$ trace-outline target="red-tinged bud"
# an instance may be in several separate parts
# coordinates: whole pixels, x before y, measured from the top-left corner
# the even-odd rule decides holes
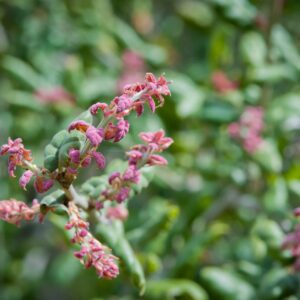
[[[19,185],[25,190],[26,190],[26,186],[29,182],[34,174],[32,171],[28,170],[26,171],[25,171],[22,175],[19,180]]]
[[[120,119],[117,125],[117,130],[114,138],[114,142],[117,142],[124,138],[127,133],[128,133],[130,125],[128,121],[123,119]]]
[[[160,166],[167,165],[168,163],[168,161],[163,157],[162,156],[153,154],[154,155],[152,155],[148,158],[147,163],[148,164],[151,166],[160,165]]]
[[[123,175],[123,180],[125,181],[129,181],[137,184],[140,180],[140,177],[141,175],[139,171],[136,167],[135,165],[130,165],[125,171]]]
[[[80,163],[80,158],[81,154],[80,150],[74,149],[70,149],[69,154],[69,155],[71,162],[77,165]]]
[[[115,179],[120,179],[121,177],[121,176],[120,172],[115,172],[111,174],[108,180],[109,184],[112,185]]]
[[[73,122],[69,125],[68,130],[69,132],[73,130],[77,130],[85,133],[90,126],[89,124],[82,120],[77,120]]]
[[[47,191],[54,185],[54,181],[51,179],[47,179],[40,176],[37,176],[35,182],[34,180],[34,184],[35,190],[39,193],[43,193]]]
[[[296,208],[294,211],[294,215],[297,217],[299,217],[300,215],[300,207]]]
[[[97,165],[101,170],[105,168],[106,161],[104,155],[102,153],[94,151],[92,154],[93,157],[97,164]]]
[[[88,167],[90,164],[92,159],[90,155],[89,155],[85,157],[81,164],[82,167]]]
[[[124,94],[119,97],[114,98],[113,102],[116,104],[117,108],[117,113],[120,113],[128,109],[132,106],[132,102],[133,103],[131,99],[128,95]]]
[[[102,141],[104,136],[104,132],[102,128],[96,128],[93,126],[89,126],[86,132],[86,136],[94,147],[97,147]]]
[[[126,187],[122,187],[118,193],[115,197],[115,199],[118,203],[122,203],[123,202],[127,199],[128,199],[130,191],[130,189]]]
[[[99,102],[94,104],[89,108],[91,109],[89,109],[91,114],[94,115],[96,115],[99,109],[101,109],[103,113],[108,107],[109,106],[105,103]]]

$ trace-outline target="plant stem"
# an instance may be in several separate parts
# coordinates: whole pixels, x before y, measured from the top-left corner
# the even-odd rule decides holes
[[[63,188],[65,194],[69,201],[73,201],[76,204],[84,209],[88,209],[89,205],[86,197],[83,196],[79,194],[76,190],[73,185],[69,185],[71,186],[68,188]]]

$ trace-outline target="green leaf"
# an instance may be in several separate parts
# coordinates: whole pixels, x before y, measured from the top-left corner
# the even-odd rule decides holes
[[[45,214],[49,211],[49,209],[53,208],[55,209],[54,212],[58,214],[67,213],[68,213],[68,211],[67,207],[63,204],[66,199],[65,194],[64,192],[60,190],[57,190],[44,197],[42,199],[40,202],[41,207],[41,211],[44,215]]]
[[[241,41],[241,53],[245,61],[254,66],[259,66],[265,63],[266,59],[267,51],[267,47],[265,43],[264,39],[262,35],[256,32],[247,32],[243,37]]]
[[[65,139],[63,143],[59,148],[58,151],[58,166],[59,168],[64,167],[69,159],[69,153],[70,149],[75,149],[80,150],[81,146],[80,140],[78,137],[74,136],[70,136]]]
[[[178,115],[182,117],[199,116],[205,99],[205,94],[203,90],[199,87],[188,77],[184,75],[176,73],[174,73],[169,76],[174,80],[175,85],[172,86],[172,91],[175,96],[171,98],[177,102],[176,110]]]
[[[208,5],[204,3],[195,1],[189,1],[180,2],[176,7],[177,13],[185,19],[191,22],[200,27],[207,27],[211,25],[213,21],[214,17],[213,11],[212,10],[209,5]]]
[[[32,93],[14,90],[5,95],[6,100],[10,105],[15,106],[22,109],[26,109],[40,113],[45,111],[45,109],[43,105],[38,102],[35,98]]]
[[[200,279],[203,284],[211,294],[213,297],[212,299],[237,300],[250,300],[254,299],[255,294],[255,290],[249,283],[244,280],[238,275],[223,269],[215,267],[205,267],[200,273]]]
[[[299,285],[299,279],[296,275],[288,273],[288,271],[282,268],[276,268],[271,270],[263,276],[258,292],[260,299],[269,300],[276,300],[287,299],[288,296],[296,295]]]
[[[92,124],[93,122],[93,117],[90,112],[91,111],[87,110],[83,112],[78,116],[74,119],[74,121],[78,120],[82,120],[89,124]]]
[[[289,180],[288,183],[288,185],[289,189],[299,197],[300,195],[300,180],[294,179],[293,180]]]
[[[219,101],[208,101],[210,102],[206,102],[202,109],[201,114],[201,118],[204,120],[210,121],[218,123],[226,123],[231,122],[236,119],[238,115],[238,111],[237,110],[233,105]]]
[[[284,235],[282,230],[276,222],[270,219],[267,219],[263,217],[259,217],[261,218],[258,218],[253,227],[250,233],[259,238],[266,243],[267,246],[272,249],[280,249]]]
[[[252,154],[253,158],[258,162],[267,170],[271,172],[275,172],[277,173],[281,171],[282,167],[282,159],[278,150],[273,140],[264,140],[260,147],[257,150],[257,151]]]
[[[300,107],[299,103],[300,99],[300,95],[295,93],[289,93],[281,97],[275,98],[271,103],[267,112],[267,118],[272,122],[279,125],[278,127],[283,130],[287,131],[295,129],[299,129],[300,115]]]
[[[150,207],[148,207],[147,211],[141,217],[144,221],[143,225],[135,229],[128,233],[128,239],[133,243],[143,244],[147,242],[155,239],[161,233],[168,230],[177,218],[179,214],[179,208],[175,205],[171,205],[168,201],[156,199],[152,199]]]
[[[204,289],[193,281],[182,279],[161,279],[159,280],[152,280],[147,283],[147,287],[145,295],[146,299],[157,300],[170,300],[174,299],[197,300],[207,300],[208,297]]]
[[[54,147],[59,148],[65,139],[66,138],[70,135],[69,134],[67,130],[62,130],[60,131],[54,135],[50,143],[50,145],[51,143]]]
[[[52,139],[51,143],[45,147],[44,156],[44,165],[49,171],[53,172],[55,169],[64,167],[69,159],[69,150],[72,148],[80,150],[82,144],[82,140],[86,138],[80,132],[76,132],[68,133],[66,130],[62,130],[55,135]]]
[[[283,212],[287,209],[288,195],[287,187],[285,181],[282,177],[279,177],[275,179],[275,180],[271,185],[269,189],[263,198],[264,204],[268,211]]]
[[[277,51],[280,51],[280,53],[284,58],[291,66],[296,68],[299,72],[300,70],[300,55],[298,50],[293,40],[293,39],[289,33],[283,26],[279,25],[275,25],[272,29],[272,36],[271,34],[273,44],[275,45]]]
[[[102,240],[106,243],[121,260],[125,264],[126,270],[129,274],[134,284],[139,290],[141,295],[144,293],[146,283],[144,273],[140,263],[136,257],[133,250],[130,245],[125,236],[123,225],[121,221],[116,220],[108,224],[99,224],[96,229],[97,233],[101,236]]]
[[[95,198],[95,199],[98,198],[102,191],[104,191],[108,184],[108,176],[106,175],[102,175],[104,176],[92,177],[83,184],[81,188],[81,191],[86,194],[90,197]]]
[[[21,84],[22,84],[27,88],[31,89],[32,90],[37,90],[41,88],[42,87],[47,85],[43,77],[36,72],[32,67],[23,61],[17,58],[10,56],[5,56],[3,59],[2,64],[2,68],[14,78]]]
[[[258,65],[249,70],[248,75],[250,81],[256,81],[260,83],[276,83],[281,81],[284,80],[296,81],[297,79],[297,75],[294,69],[290,65],[281,63],[276,63],[278,64],[272,63],[274,64],[266,64]]]

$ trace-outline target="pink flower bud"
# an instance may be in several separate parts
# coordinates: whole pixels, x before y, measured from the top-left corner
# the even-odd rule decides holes
[[[126,170],[123,175],[123,180],[128,181],[130,181],[134,183],[138,183],[140,179],[140,173],[136,167],[135,165],[130,165]]]
[[[109,184],[112,184],[115,179],[118,178],[120,179],[121,175],[120,172],[115,172],[111,174],[108,180]]]
[[[77,120],[73,122],[69,125],[68,130],[69,132],[73,130],[77,130],[85,133],[90,126],[89,124],[82,120]]]
[[[93,146],[96,147],[102,142],[104,135],[104,133],[102,128],[96,128],[93,126],[89,126],[86,132],[86,136],[90,141]]]
[[[25,190],[26,190],[26,186],[29,182],[33,175],[34,175],[32,171],[28,170],[26,171],[25,171],[22,175],[19,180],[19,185]]]
[[[153,155],[150,156],[147,162],[147,164],[152,165],[150,166],[158,165],[162,165],[160,166],[167,165],[168,163],[168,161],[164,158],[162,156],[153,154]]]
[[[100,169],[104,169],[105,167],[106,161],[104,155],[102,153],[94,151],[92,154],[92,155],[96,162],[99,168]]]
[[[42,177],[38,176],[37,176],[35,181],[34,184],[35,190],[39,193],[43,193],[47,191],[54,185],[54,181],[51,179],[46,179]]]
[[[90,110],[89,108],[91,114],[94,115],[96,115],[99,109],[100,109],[104,112],[107,108],[109,106],[105,103],[98,102],[98,103],[93,104],[90,108]]]
[[[130,125],[128,121],[123,119],[122,119],[118,122],[117,127],[117,131],[114,138],[114,142],[118,142],[119,141],[128,133]]]
[[[119,97],[117,97],[112,101],[116,104],[117,108],[117,113],[123,112],[124,111],[130,108],[132,104],[132,100],[125,94],[124,94]]]
[[[123,202],[129,197],[130,189],[126,187],[122,187],[119,192],[115,197],[115,200],[119,203]]]
[[[80,157],[81,155],[80,150],[74,149],[70,149],[69,154],[69,155],[71,162],[78,165],[80,162]]]
[[[90,165],[91,161],[91,159],[92,159],[90,155],[89,155],[85,157],[81,164],[82,167],[88,167]]]

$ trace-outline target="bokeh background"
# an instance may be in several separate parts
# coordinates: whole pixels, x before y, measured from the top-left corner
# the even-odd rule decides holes
[[[145,295],[141,297],[132,277],[124,270],[116,281],[98,280],[93,270],[86,270],[73,258],[68,237],[64,234],[58,219],[46,220],[43,225],[27,224],[20,228],[0,222],[0,300],[40,299],[90,300],[176,299],[189,300],[222,299],[226,300],[277,299],[300,300],[300,277],[292,269],[293,257],[281,247],[285,233],[292,231],[297,221],[292,215],[292,210],[299,205],[300,189],[300,21],[300,2],[296,0],[197,0],[167,0],[161,1],[137,0],[0,0],[0,143],[4,143],[8,137],[22,137],[26,146],[32,149],[36,160],[42,162],[43,148],[56,132],[66,127],[73,118],[96,101],[108,101],[118,94],[124,84],[141,80],[147,70],[157,74],[165,72],[167,78],[173,80],[171,88],[172,96],[167,99],[164,107],[153,114],[148,111],[142,118],[131,117],[131,131],[121,145],[103,149],[110,158],[124,158],[124,150],[137,141],[137,132],[162,128],[176,141],[166,155],[170,166],[156,170],[150,185],[129,202],[130,216],[125,223],[126,235],[146,275],[147,287]],[[258,107],[263,116],[263,122],[258,115],[251,115],[252,124],[261,124],[260,134],[249,143],[259,143],[260,147],[250,150],[229,130],[231,122],[238,122],[249,107]],[[0,160],[0,199],[14,198],[30,202],[36,196],[33,187],[23,194],[15,179],[8,178],[5,159]],[[81,181],[98,172],[93,170],[84,174]]]

